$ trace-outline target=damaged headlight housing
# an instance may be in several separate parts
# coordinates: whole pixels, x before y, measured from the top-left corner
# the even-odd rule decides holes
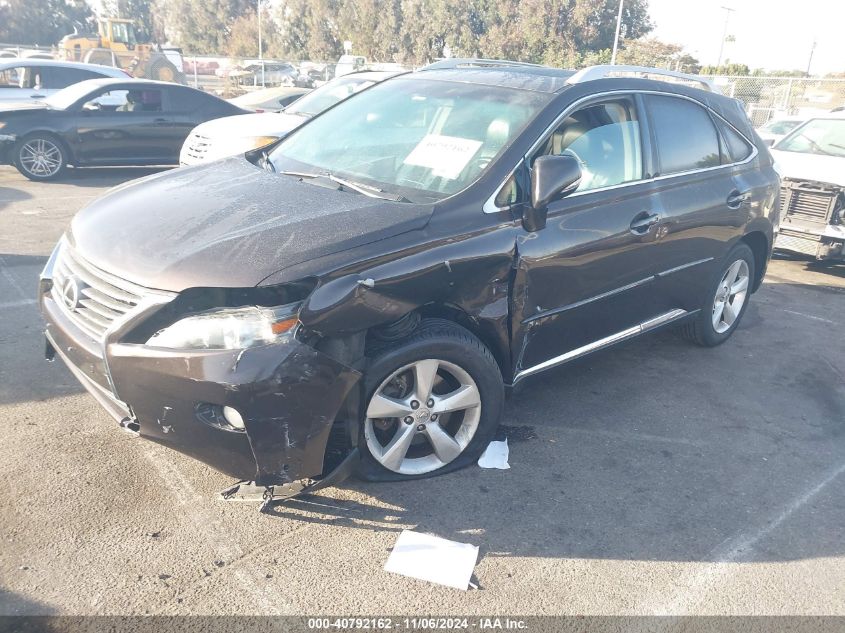
[[[272,308],[253,306],[238,308],[223,308],[185,317],[157,332],[147,341],[147,345],[175,349],[241,349],[281,342],[288,339],[293,333],[298,322],[297,313],[301,303],[296,303]]]

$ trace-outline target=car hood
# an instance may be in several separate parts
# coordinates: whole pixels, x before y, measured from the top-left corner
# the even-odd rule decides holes
[[[845,185],[845,158],[839,157],[797,152],[783,151],[772,149],[771,153],[779,167],[783,177],[788,178],[829,183],[837,185]]]
[[[0,114],[18,111],[28,111],[46,110],[50,109],[46,103],[37,101],[10,101],[2,100],[0,103]]]
[[[282,113],[254,113],[249,114],[230,116],[211,120],[204,123],[195,128],[194,133],[202,135],[212,139],[235,138],[254,136],[280,136],[299,126],[307,120],[306,116]]]
[[[433,211],[433,206],[393,202],[329,188],[265,171],[239,156],[212,164],[173,170],[115,188],[79,212],[72,221],[69,240],[84,258],[107,272],[148,288],[178,292],[191,287],[253,287],[270,275],[292,265],[387,238],[425,226]]]

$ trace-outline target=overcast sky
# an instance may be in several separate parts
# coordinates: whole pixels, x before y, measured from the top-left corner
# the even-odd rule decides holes
[[[655,36],[662,40],[683,45],[686,50],[705,64],[713,64],[717,62],[726,13],[721,7],[726,6],[736,10],[729,15],[728,34],[734,36],[736,41],[725,44],[724,57],[738,63],[745,63],[753,69],[758,67],[777,70],[806,69],[813,41],[817,42],[811,69],[812,74],[845,71],[845,0],[649,0],[650,15],[656,24]]]

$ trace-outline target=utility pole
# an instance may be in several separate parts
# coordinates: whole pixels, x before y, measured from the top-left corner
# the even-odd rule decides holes
[[[624,0],[619,0],[619,6],[613,48],[612,50],[611,65],[616,65],[616,60],[620,33],[621,27],[621,21],[622,17],[623,7]]]
[[[724,46],[727,35],[728,24],[731,13],[735,11],[735,9],[728,7],[723,6],[720,8],[726,11],[725,20],[723,32],[721,40],[718,61],[716,67],[717,74],[720,66],[721,66],[724,49]]]
[[[813,57],[816,46],[816,40],[814,39],[811,47],[806,71],[806,76],[809,77],[810,75],[810,70]]]

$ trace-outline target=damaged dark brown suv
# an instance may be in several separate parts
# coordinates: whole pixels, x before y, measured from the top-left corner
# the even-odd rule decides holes
[[[328,481],[356,466],[365,478],[410,478],[445,472],[474,461],[492,437],[500,416],[506,386],[580,356],[666,325],[680,325],[700,345],[717,345],[732,335],[764,273],[771,250],[779,182],[767,150],[752,130],[738,102],[703,89],[643,78],[609,78],[601,67],[578,72],[500,62],[453,60],[372,87],[327,111],[267,150],[153,176],[113,190],[80,212],[45,267],[39,296],[47,325],[48,354],[58,354],[93,395],[126,428],[203,461],[232,476],[268,486],[326,477],[329,463],[343,462]]]

